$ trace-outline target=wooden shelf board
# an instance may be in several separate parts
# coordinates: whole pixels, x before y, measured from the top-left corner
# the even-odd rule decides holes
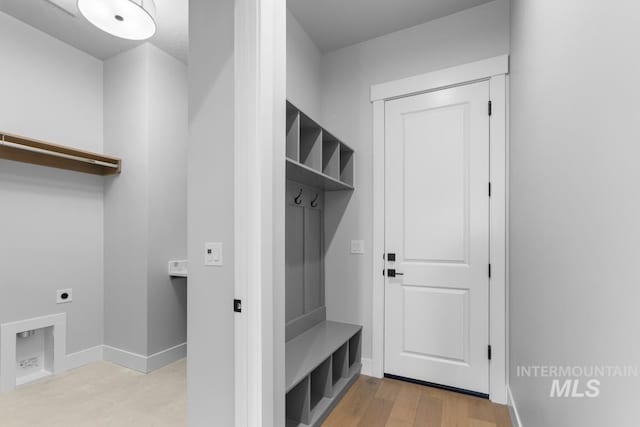
[[[15,161],[68,170],[98,175],[112,175],[121,173],[121,159],[81,150],[2,132],[0,132],[0,158]]]
[[[354,190],[354,187],[322,173],[302,164],[288,158],[286,160],[286,173],[287,179],[314,187],[318,187],[328,191],[350,190]]]

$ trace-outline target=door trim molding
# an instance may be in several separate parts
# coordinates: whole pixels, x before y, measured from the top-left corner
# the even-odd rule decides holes
[[[415,94],[471,82],[477,80],[485,80],[494,76],[504,75],[508,73],[509,61],[509,55],[502,55],[458,66],[442,69],[419,75],[374,85],[371,86],[370,97],[371,102],[409,96]]]
[[[492,112],[490,119],[490,178],[492,185],[492,193],[490,201],[490,261],[492,265],[492,276],[490,280],[489,334],[492,353],[490,364],[489,394],[492,401],[503,404],[507,403],[507,359],[508,337],[507,333],[508,230],[508,130],[507,126],[508,102],[507,93],[509,55],[505,55],[403,79],[371,86],[371,99],[373,106],[373,241],[372,261],[374,282],[373,287],[373,310],[371,375],[382,379],[384,372],[384,338],[385,282],[382,273],[384,269],[385,201],[385,102],[393,99],[483,80],[489,81]]]
[[[285,345],[284,276],[285,146],[280,142],[285,140],[286,76],[286,3],[273,0],[236,0],[235,4],[234,33],[235,103],[234,148],[234,242],[235,298],[241,299],[241,313],[235,313],[235,427],[269,427],[285,425]]]

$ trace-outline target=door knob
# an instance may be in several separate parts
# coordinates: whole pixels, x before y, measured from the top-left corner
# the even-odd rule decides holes
[[[394,269],[387,269],[387,276],[392,278],[397,276],[401,276],[405,274],[404,273],[398,272]]]

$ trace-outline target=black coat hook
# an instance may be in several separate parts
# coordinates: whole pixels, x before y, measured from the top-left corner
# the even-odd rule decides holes
[[[316,193],[315,197],[311,203],[311,207],[315,207],[314,208],[318,206],[317,200],[319,196],[318,197],[318,193]]]
[[[301,197],[304,190],[300,189],[298,194],[294,199],[294,201],[296,205],[300,205],[302,201]]]

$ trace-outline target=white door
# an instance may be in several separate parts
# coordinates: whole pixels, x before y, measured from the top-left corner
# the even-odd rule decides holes
[[[385,102],[385,254],[395,254],[395,261],[387,261],[387,275],[385,283],[385,373],[487,394],[489,389],[489,193],[489,85],[487,81],[466,85]]]

